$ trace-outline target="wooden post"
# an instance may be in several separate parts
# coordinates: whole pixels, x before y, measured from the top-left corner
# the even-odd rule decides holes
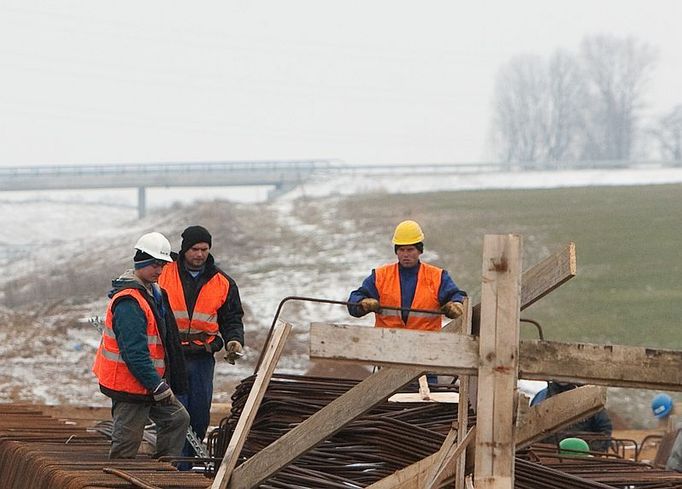
[[[254,382],[242,411],[223,458],[222,462],[210,489],[226,489],[250,429],[256,416],[257,412],[282,351],[288,335],[292,328],[291,324],[285,323],[278,323],[275,327],[272,335],[267,345],[261,368],[257,373]]]
[[[476,376],[461,375],[459,378],[459,388],[458,421],[459,430],[458,433],[458,443],[462,444],[466,435],[468,424],[468,413],[470,396],[476,396],[476,388],[478,380]],[[466,446],[463,450],[457,461],[456,466],[455,489],[465,489]],[[465,334],[471,334],[472,307],[471,302],[468,298],[464,304],[464,314],[462,319],[463,329]]]
[[[513,431],[514,399],[518,371],[519,325],[521,290],[522,242],[520,235],[486,235],[484,239],[483,254],[481,301],[481,327],[479,347],[478,406],[474,482],[477,489],[513,489],[514,435]]]

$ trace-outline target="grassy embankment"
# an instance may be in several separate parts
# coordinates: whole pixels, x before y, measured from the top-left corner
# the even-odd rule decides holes
[[[390,237],[393,225],[403,218],[413,218],[421,222],[427,235],[426,246],[439,254],[436,262],[448,269],[461,287],[469,290],[475,301],[480,299],[480,273],[483,234],[516,233],[524,236],[524,269],[561,248],[564,243],[575,241],[577,250],[578,275],[569,282],[525,311],[521,315],[541,322],[547,339],[599,343],[641,345],[671,349],[682,349],[682,283],[680,279],[682,248],[682,184],[639,187],[601,187],[560,189],[448,192],[407,195],[366,195],[352,197],[339,208],[340,218],[355,219],[358,227],[374,234],[381,228]],[[523,335],[528,338],[537,336],[532,328],[523,326]]]

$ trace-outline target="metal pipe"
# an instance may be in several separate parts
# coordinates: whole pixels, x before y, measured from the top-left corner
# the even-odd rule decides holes
[[[318,298],[299,296],[288,296],[281,300],[278,306],[267,336],[264,345],[268,344],[284,304],[289,301],[299,301],[321,303],[342,305],[349,306],[358,306],[361,304],[359,303]],[[406,308],[391,306],[384,306],[380,305],[381,309],[423,313],[437,315],[443,315],[443,312],[439,310],[432,310],[412,308]],[[266,348],[263,348],[260,354],[254,370],[254,374],[258,372]]]

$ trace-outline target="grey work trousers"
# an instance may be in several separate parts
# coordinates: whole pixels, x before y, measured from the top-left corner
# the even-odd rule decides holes
[[[150,418],[156,425],[157,433],[156,446],[154,458],[165,456],[180,456],[184,443],[190,419],[189,415],[181,403],[174,398],[167,406],[156,403],[135,403],[112,400],[113,433],[109,458],[113,459],[128,458],[135,458],[139,449],[143,436],[144,428]]]

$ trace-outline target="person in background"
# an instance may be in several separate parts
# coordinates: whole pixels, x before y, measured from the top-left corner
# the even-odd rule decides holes
[[[592,451],[608,452],[611,443],[612,429],[612,424],[606,409],[602,408],[597,413],[566,428],[559,433],[545,440],[548,442],[555,442],[564,438],[591,434],[598,435],[595,439],[591,440],[587,439]],[[577,388],[578,384],[550,381],[545,389],[543,389],[534,396],[530,403],[531,406],[538,404],[548,398],[573,389]],[[582,436],[584,439],[589,437]]]
[[[135,458],[141,443],[145,426],[149,418],[156,423],[157,433],[155,457],[180,456],[189,423],[189,414],[175,396],[184,394],[187,385],[186,372],[176,324],[168,304],[168,298],[158,285],[157,280],[164,266],[172,261],[170,242],[161,233],[153,232],[141,236],[135,246],[134,269],[127,271],[112,283],[102,336],[95,358],[93,370],[99,381],[101,392],[112,399],[113,432],[109,458]]]
[[[353,317],[361,317],[371,312],[375,312],[375,327],[403,328],[417,330],[438,331],[442,328],[442,319],[440,315],[420,312],[412,312],[404,309],[438,310],[451,319],[459,317],[464,311],[463,301],[467,294],[457,286],[447,271],[419,260],[424,250],[424,235],[419,224],[411,219],[398,224],[395,229],[392,241],[398,262],[387,264],[373,270],[359,288],[350,293],[348,311]],[[402,308],[404,310],[382,309],[381,305]]]
[[[659,393],[652,399],[651,406],[652,412],[658,421],[659,427],[664,430],[664,437],[675,437],[671,451],[665,465],[666,469],[682,472],[682,437],[677,427],[674,402],[671,396],[665,393]]]
[[[210,422],[210,411],[213,393],[213,382],[215,363],[214,354],[225,347],[227,361],[233,364],[242,354],[244,342],[243,311],[237,283],[217,266],[210,252],[212,237],[208,230],[201,226],[190,226],[183,231],[181,249],[176,261],[165,267],[158,282],[168,293],[171,308],[178,324],[182,349],[186,359],[189,382],[187,394],[178,397],[190,414],[190,423],[199,440],[203,440]],[[188,442],[183,451],[184,456],[191,456],[195,453]]]

